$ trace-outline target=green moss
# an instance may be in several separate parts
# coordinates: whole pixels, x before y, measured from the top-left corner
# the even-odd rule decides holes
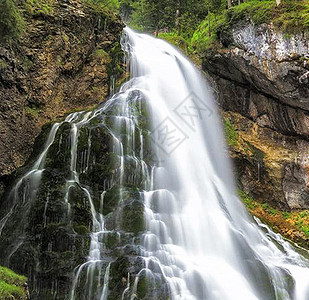
[[[280,29],[284,32],[291,33],[300,32],[309,30],[309,1],[299,1],[285,0],[279,7],[275,12],[275,16],[272,21],[275,26]]]
[[[27,299],[27,295],[26,291],[23,287],[23,286],[26,282],[27,278],[23,276],[19,275],[15,273],[9,269],[4,267],[0,267],[0,299],[6,300],[7,299]]]
[[[29,58],[25,56],[22,61],[22,65],[25,71],[29,71],[34,65],[34,64]]]
[[[149,290],[150,286],[148,278],[144,275],[139,278],[137,286],[137,292],[136,292],[139,299],[144,299],[147,294],[147,293]]]
[[[103,13],[109,15],[111,15],[111,13],[117,13],[119,9],[119,4],[118,0],[83,0],[84,4],[90,8],[94,11],[99,13]]]
[[[103,60],[107,62],[110,62],[111,59],[108,53],[103,49],[97,49],[94,54],[95,58],[97,58]]]
[[[122,230],[123,230],[127,232],[131,232],[137,235],[140,232],[145,230],[144,205],[140,202],[138,201],[134,201],[124,207],[122,211]]]
[[[0,60],[0,70],[5,70],[8,66],[8,64],[5,60],[1,59]]]
[[[34,15],[52,15],[54,11],[54,4],[55,0],[26,0],[24,4],[24,6],[27,12]]]
[[[124,202],[128,202],[132,200],[139,199],[140,196],[138,190],[135,188],[131,188],[125,187],[127,188],[115,186],[108,190],[104,196],[103,207],[103,214],[106,215],[115,210],[118,206],[120,199]]]
[[[309,239],[309,210],[297,211],[289,212],[276,209],[267,203],[261,203],[251,198],[248,194],[243,191],[239,191],[239,197],[251,213],[259,218],[263,221],[268,224],[275,230],[279,232],[284,236],[297,242],[307,247],[308,245],[306,241]]]
[[[282,216],[283,216],[284,219],[289,219],[291,217],[291,213],[287,212],[283,212]]]
[[[67,43],[70,41],[69,36],[63,32],[62,33],[61,35],[64,42]]]
[[[235,146],[237,143],[238,138],[238,134],[235,127],[232,123],[228,118],[224,118],[224,126],[226,137],[227,142],[229,146]]]
[[[120,239],[119,240],[119,236],[117,232],[108,232],[104,234],[104,238],[103,240],[105,247],[109,248],[110,249],[115,250],[116,246]]]
[[[46,158],[45,163],[46,168],[50,167],[51,168],[56,168],[65,172],[68,172],[70,167],[70,161],[71,155],[70,151],[71,135],[71,124],[65,121],[59,128],[56,134],[53,144],[49,148]]]
[[[3,281],[4,281],[9,284],[21,285],[25,283],[27,279],[25,276],[19,275],[17,274],[11,270],[5,267],[1,267],[0,265],[0,280]]]
[[[258,206],[252,198],[248,196],[248,194],[243,191],[240,190],[238,193],[240,198],[244,204],[245,204],[247,208],[252,209],[254,209],[258,207]]]
[[[23,29],[25,24],[24,20],[14,0],[0,0],[0,41],[6,41],[12,39],[18,38],[23,31],[25,29]]]
[[[39,116],[40,109],[39,111],[39,109],[35,107],[31,107],[27,106],[25,109],[26,113],[27,114],[32,116],[36,118]]]
[[[7,284],[6,282],[2,281],[0,281],[0,299],[4,300],[15,299],[27,299],[26,296],[25,290],[23,288],[13,285]]]
[[[79,234],[81,235],[85,235],[89,234],[89,228],[83,225],[74,225],[74,231]]]

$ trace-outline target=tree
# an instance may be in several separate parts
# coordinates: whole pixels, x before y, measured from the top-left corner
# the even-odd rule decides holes
[[[157,32],[161,30],[176,31],[177,33],[188,37],[192,35],[199,23],[204,19],[207,14],[207,0],[136,0],[131,5],[133,8],[133,12],[131,18],[130,26],[141,30],[153,32],[153,31]],[[221,0],[209,0],[216,2],[221,2]]]

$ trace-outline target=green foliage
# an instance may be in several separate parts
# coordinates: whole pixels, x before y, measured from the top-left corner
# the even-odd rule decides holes
[[[130,22],[130,26],[135,29],[138,30],[150,32],[150,31],[154,30],[156,21],[154,16],[155,8],[152,4],[148,3],[147,0],[141,0],[134,3],[132,5],[132,9],[133,11]]]
[[[189,43],[181,36],[174,32],[170,32],[168,33],[159,33],[158,37],[165,40],[171,44],[182,50],[185,54],[189,54]]]
[[[206,50],[210,48],[214,48],[218,42],[217,43],[216,33],[217,29],[223,24],[224,24],[225,16],[224,14],[215,15],[217,14],[210,13],[204,21],[200,24],[198,28],[194,33],[191,40],[192,47],[193,47],[199,50]]]
[[[268,0],[264,1],[252,0],[233,7],[225,11],[225,20],[228,24],[232,25],[241,21],[246,23],[248,19],[251,19],[254,24],[266,23],[270,21],[272,16],[272,11],[276,6],[275,1],[270,1]]]
[[[225,118],[224,121],[224,125],[227,142],[229,146],[235,146],[237,143],[238,138],[238,134],[235,127],[228,118]]]
[[[202,22],[194,33],[191,42],[193,47],[200,52],[212,48],[219,46],[219,41],[226,45],[230,42],[228,40],[233,26],[237,23],[242,23],[246,22],[250,19],[255,24],[259,24],[267,22],[271,19],[271,13],[272,9],[275,5],[275,1],[260,1],[252,0],[233,7],[227,10],[222,10],[216,13],[210,13],[203,22]]]
[[[205,0],[186,0],[182,1],[176,0],[141,0],[133,1],[126,0],[121,1],[122,13],[128,20],[131,27],[135,29],[150,32],[156,31],[161,32],[165,29],[169,32],[177,31],[178,34],[186,38],[192,35],[196,27],[201,21],[207,13],[207,9]],[[215,1],[222,1],[220,0],[212,0]]]
[[[14,1],[15,0],[0,0],[0,41],[6,41],[6,40],[18,38],[21,33],[23,32],[24,22],[24,21]]]
[[[4,267],[0,267],[0,299],[27,299],[26,291],[21,287],[26,283],[26,277],[19,275],[15,273],[9,269]]]

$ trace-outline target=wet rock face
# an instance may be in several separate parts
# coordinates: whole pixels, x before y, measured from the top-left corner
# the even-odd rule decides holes
[[[269,25],[264,24],[257,27],[249,23],[245,25],[235,26],[229,39],[228,48],[215,50],[205,56],[203,60],[203,69],[208,73],[221,108],[231,114],[227,117],[238,121],[235,123],[237,128],[246,135],[245,139],[251,144],[252,127],[258,138],[253,141],[255,147],[264,154],[262,160],[247,159],[243,151],[238,151],[235,147],[233,156],[238,173],[240,186],[258,198],[278,206],[288,208],[308,208],[309,203],[307,162],[309,130],[309,86],[308,82],[309,58],[309,37],[308,33],[289,35],[276,31]],[[272,153],[273,146],[265,150],[265,145],[274,145],[278,148],[284,147],[291,154],[286,157],[281,153],[275,158]],[[252,126],[241,128],[239,123],[248,122],[253,122]],[[238,114],[240,114],[249,120],[239,122]]]
[[[25,17],[27,24],[26,30],[18,42],[11,44],[0,44],[0,171],[0,176],[10,173],[25,162],[31,152],[35,138],[39,134],[41,126],[45,123],[63,116],[67,112],[74,110],[93,106],[103,100],[108,93],[111,85],[111,76],[117,77],[121,71],[121,68],[113,68],[122,58],[119,42],[123,26],[122,22],[115,16],[96,11],[86,6],[81,1],[71,0],[69,1],[53,1],[53,12],[45,14],[32,14],[25,12]]]
[[[114,101],[105,108],[99,107],[92,111],[75,113],[68,116],[65,121],[44,127],[43,131],[36,141],[37,150],[33,153],[29,162],[15,173],[15,181],[0,202],[0,259],[1,263],[27,276],[31,298],[35,300],[44,299],[101,299],[102,295],[108,300],[129,299],[169,299],[169,290],[161,270],[154,262],[150,262],[146,269],[146,261],[143,257],[143,234],[146,230],[144,191],[150,188],[151,165],[146,163],[141,154],[149,152],[149,128],[144,118],[145,102],[139,93],[132,92],[128,102]]]

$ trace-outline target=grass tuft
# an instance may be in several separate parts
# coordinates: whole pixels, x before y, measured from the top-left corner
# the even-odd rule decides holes
[[[11,270],[5,267],[0,267],[0,299],[6,300],[11,299],[16,299],[23,300],[27,299],[27,293],[24,287],[25,284],[27,280],[27,278],[23,276],[19,275],[15,273]]]

